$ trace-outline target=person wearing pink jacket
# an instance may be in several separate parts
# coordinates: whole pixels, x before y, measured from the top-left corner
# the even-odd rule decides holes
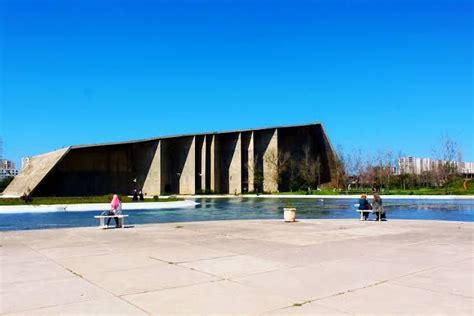
[[[122,209],[121,202],[117,194],[114,194],[111,203],[111,208],[107,213],[106,215],[120,215]],[[118,219],[116,216],[114,219],[117,227],[118,227],[119,223]],[[108,226],[110,223],[111,218],[107,218],[107,222],[106,225]]]

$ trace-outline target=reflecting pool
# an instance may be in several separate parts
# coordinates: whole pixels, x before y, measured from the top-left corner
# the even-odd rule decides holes
[[[157,223],[198,221],[248,219],[279,219],[283,217],[283,208],[289,200],[274,198],[216,198],[214,199],[195,199],[200,204],[193,208],[124,211],[124,214],[129,214],[126,225]],[[459,221],[474,221],[474,199],[463,200],[427,199],[385,199],[384,202],[387,219],[409,219]],[[52,228],[98,226],[98,221],[92,216],[100,214],[102,210],[79,212],[20,213],[12,214],[0,214],[0,230],[18,230]],[[298,208],[298,219],[359,219],[359,214],[354,206],[358,199],[296,199],[291,199],[291,204]]]

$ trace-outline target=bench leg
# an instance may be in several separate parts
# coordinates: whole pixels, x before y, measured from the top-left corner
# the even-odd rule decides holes
[[[361,222],[363,219],[364,221],[363,212],[360,212],[360,218]]]
[[[100,222],[100,227],[104,227],[105,226],[105,222],[103,221],[106,219],[102,218],[99,218]]]

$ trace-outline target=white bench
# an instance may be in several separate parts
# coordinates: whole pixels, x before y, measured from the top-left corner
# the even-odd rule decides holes
[[[128,217],[128,215],[99,215],[93,217],[99,219],[99,227],[102,228],[106,228],[109,226],[105,225],[105,219],[108,218],[117,218],[118,224],[118,228],[124,228],[125,218],[126,217]]]
[[[378,215],[378,221],[381,221],[381,214],[379,214],[383,212],[375,210],[361,210],[357,209],[357,212],[360,212],[360,220],[364,220],[363,213],[367,212],[368,213],[372,214],[379,213]]]

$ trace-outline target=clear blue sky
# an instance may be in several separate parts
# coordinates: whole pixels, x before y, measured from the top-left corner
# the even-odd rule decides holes
[[[323,122],[333,145],[342,145],[347,152],[357,148],[372,151],[390,148],[411,155],[432,157],[432,151],[446,132],[461,144],[466,160],[474,160],[473,129],[473,2],[452,0],[360,1],[138,1],[48,1],[0,0],[1,62],[1,135],[4,141],[4,156],[18,162],[22,156],[35,155],[68,145],[128,140],[180,133],[189,133],[315,122]]]

